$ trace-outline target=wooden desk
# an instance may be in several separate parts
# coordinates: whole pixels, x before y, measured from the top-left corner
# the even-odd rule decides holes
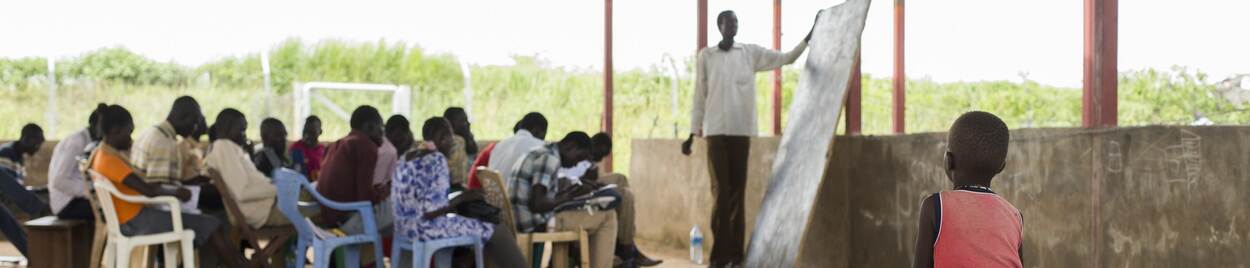
[[[31,268],[50,267],[88,267],[91,251],[92,237],[92,226],[81,220],[60,219],[54,216],[47,216],[25,222],[25,226],[28,232],[28,261]]]

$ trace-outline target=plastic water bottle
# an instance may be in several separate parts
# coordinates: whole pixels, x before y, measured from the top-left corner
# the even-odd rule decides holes
[[[704,237],[700,230],[697,224],[690,230],[690,258],[692,262],[698,265],[703,265],[703,245]]]

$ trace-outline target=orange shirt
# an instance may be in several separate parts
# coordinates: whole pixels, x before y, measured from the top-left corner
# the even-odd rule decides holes
[[[92,160],[91,168],[105,177],[123,194],[128,195],[141,195],[141,194],[123,183],[124,179],[134,172],[131,166],[125,159],[121,158],[116,150],[106,144],[102,144],[97,151],[93,161]],[[112,197],[113,202],[120,224],[124,224],[136,216],[143,207],[143,205],[129,202],[119,199],[116,197]]]

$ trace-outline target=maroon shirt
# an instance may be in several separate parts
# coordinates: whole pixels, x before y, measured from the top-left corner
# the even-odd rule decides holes
[[[345,137],[332,144],[327,153],[316,187],[320,194],[329,199],[338,202],[370,201],[376,203],[379,197],[372,185],[373,175],[377,159],[379,145],[370,139],[367,134],[357,130],[353,130]],[[320,214],[323,223],[334,225],[340,224],[348,219],[349,213],[335,210],[323,206]]]

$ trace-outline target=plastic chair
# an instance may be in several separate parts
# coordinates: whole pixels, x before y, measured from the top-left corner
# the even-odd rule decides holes
[[[165,257],[165,267],[176,267],[177,261],[176,255],[179,248],[172,243],[180,243],[183,262],[183,267],[190,268],[194,267],[195,258],[193,249],[194,231],[183,229],[181,214],[181,202],[174,197],[168,196],[151,197],[124,195],[107,178],[93,170],[89,170],[98,199],[105,217],[108,235],[104,256],[106,267],[126,267],[130,265],[130,257],[133,249],[140,246],[157,245],[163,245]],[[143,204],[163,204],[168,206],[172,219],[172,231],[164,233],[134,236],[125,236],[120,231],[120,225],[113,201],[114,197],[124,201]]]
[[[588,233],[584,230],[523,233],[516,232],[515,218],[508,193],[499,173],[486,167],[478,167],[478,177],[485,193],[486,202],[502,209],[502,223],[495,228],[506,228],[514,233],[519,248],[527,263],[533,263],[533,243],[545,243],[544,255],[552,254],[553,267],[563,268],[567,266],[568,244],[578,243],[580,251],[580,267],[590,267],[589,238]]]
[[[329,267],[330,257],[335,249],[344,247],[346,263],[360,267],[360,247],[366,244],[373,243],[375,258],[379,264],[383,261],[382,246],[371,203],[366,201],[345,203],[335,202],[324,197],[316,191],[304,176],[290,169],[283,168],[274,171],[274,180],[278,190],[278,207],[282,213],[292,224],[298,235],[295,252],[296,260],[295,265],[305,264],[305,254],[310,246],[314,249],[314,255],[313,266],[319,268]],[[356,211],[362,218],[365,229],[363,234],[344,236],[337,236],[314,225],[312,221],[302,215],[299,208],[300,189],[304,189],[323,206],[342,211]]]
[[[411,240],[403,235],[395,235],[391,255],[391,268],[399,268],[403,251],[411,251],[413,258],[413,268],[419,268],[428,267],[432,260],[437,262],[434,267],[443,268],[451,267],[452,253],[451,249],[459,247],[472,247],[475,255],[475,268],[484,268],[483,257],[483,245],[480,239],[475,237],[459,237],[427,241]],[[416,257],[421,255],[421,259]]]

